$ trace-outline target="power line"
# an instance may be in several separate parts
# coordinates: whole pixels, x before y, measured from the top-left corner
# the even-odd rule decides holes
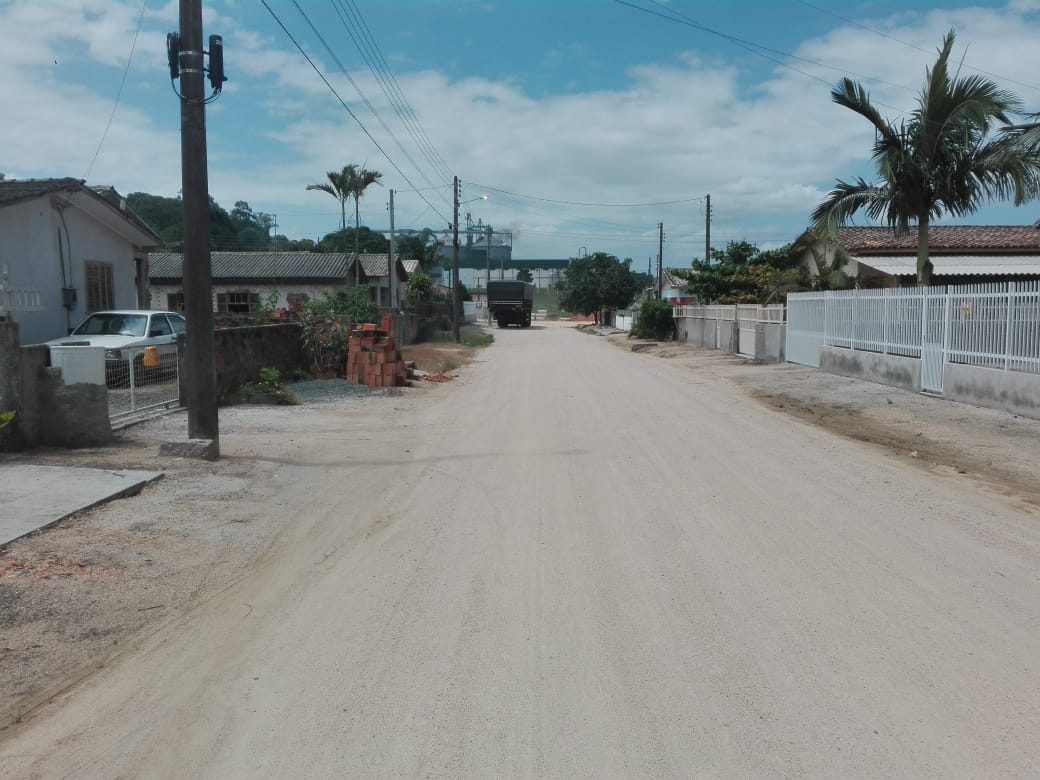
[[[675,200],[641,203],[627,203],[623,204],[615,203],[580,202],[552,199],[538,196],[521,194],[481,184],[470,182],[474,186],[515,197],[565,205],[585,206],[611,208],[626,208],[659,206],[693,202],[703,200],[702,196]]]
[[[932,51],[900,39],[837,13],[804,0],[796,0],[803,5],[824,14],[831,16],[863,30],[923,53],[932,54]],[[1040,87],[986,71],[970,65],[965,65],[970,69],[987,76],[1038,91],[1040,91]]]
[[[87,180],[99,155],[113,122],[130,69],[138,38],[142,27],[144,14],[149,0],[143,0],[138,15],[137,24],[133,37],[130,50],[108,120],[100,140],[82,178]]]
[[[429,138],[410,103],[401,89],[400,85],[385,59],[355,0],[337,0],[348,15],[352,17],[352,24],[348,26],[343,16],[340,17],[373,74],[379,82],[386,97],[424,155],[438,173],[446,178],[452,178],[451,170]],[[358,33],[356,37],[352,29]]]
[[[300,44],[269,5],[267,0],[259,0],[278,25],[292,42],[332,93],[344,109],[358,125],[373,144],[383,155],[390,164],[417,193],[424,202],[446,222],[450,221],[438,212],[436,208],[406,175],[388,154],[350,108]]]
[[[817,81],[830,87],[834,85],[824,78],[800,69],[766,53],[770,51],[776,51],[760,45],[722,32],[706,26],[675,12],[671,16],[622,0],[613,0],[619,4],[682,25],[703,31],[729,41],[741,48],[810,79]],[[912,112],[876,100],[875,104],[887,107],[904,114]],[[839,71],[843,70],[812,61],[807,61]],[[783,56],[800,59],[786,52],[777,52]],[[890,85],[901,89],[914,90],[898,85]],[[883,83],[878,79],[867,77],[872,81]]]
[[[291,0],[293,5],[304,19],[314,34],[322,44],[328,53],[376,119],[394,142],[415,170],[433,187],[433,182],[418,165],[383,119],[375,107],[370,101],[306,13],[296,0]],[[266,0],[262,0],[263,1],[266,7]]]

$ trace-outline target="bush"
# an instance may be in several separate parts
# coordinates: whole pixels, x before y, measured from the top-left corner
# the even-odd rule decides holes
[[[326,293],[321,299],[306,302],[300,317],[303,345],[311,361],[312,372],[322,375],[337,374],[339,369],[345,365],[348,338],[350,329],[360,323],[374,322],[378,312],[377,305],[368,298],[367,288],[353,287],[345,294]]]
[[[674,337],[675,331],[673,316],[673,307],[668,301],[658,300],[644,301],[632,329],[632,335],[638,338],[649,338],[662,340]]]
[[[434,286],[431,277],[424,273],[418,273],[411,277],[407,283],[407,299],[412,304],[428,301],[432,295]]]

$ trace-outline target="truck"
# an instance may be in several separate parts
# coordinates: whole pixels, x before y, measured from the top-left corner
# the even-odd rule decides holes
[[[532,322],[532,316],[534,292],[534,284],[518,280],[492,280],[487,283],[487,297],[489,313],[495,320],[500,328],[513,324],[523,327],[530,327]]]

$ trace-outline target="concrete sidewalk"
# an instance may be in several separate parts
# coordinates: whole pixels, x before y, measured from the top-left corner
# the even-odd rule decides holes
[[[73,514],[114,499],[135,495],[147,484],[162,478],[163,472],[96,469],[38,465],[6,465],[0,468],[0,546],[39,529],[49,526]]]

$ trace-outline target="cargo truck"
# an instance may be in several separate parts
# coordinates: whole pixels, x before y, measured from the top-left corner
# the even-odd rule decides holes
[[[513,324],[523,327],[530,327],[532,320],[534,289],[533,284],[517,280],[492,280],[487,283],[487,297],[490,316],[494,318],[500,328]]]

